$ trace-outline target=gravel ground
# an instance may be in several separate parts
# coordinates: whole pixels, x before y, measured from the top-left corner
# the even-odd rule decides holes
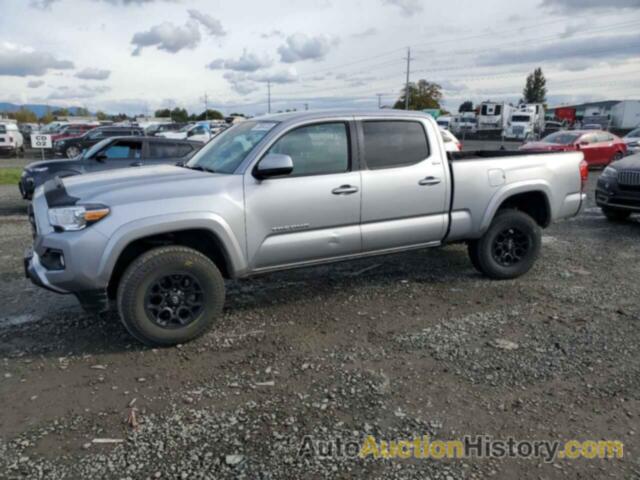
[[[2,478],[182,478],[370,478],[463,479],[639,478],[640,345],[640,259],[638,218],[623,224],[609,224],[592,203],[581,216],[545,230],[542,256],[532,271],[517,281],[488,281],[473,270],[462,245],[269,275],[242,282],[229,282],[226,310],[219,324],[203,338],[178,348],[150,349],[133,342],[114,315],[96,318],[83,314],[73,298],[55,295],[32,286],[23,276],[20,253],[30,242],[27,221],[19,214],[0,215],[0,402],[0,470]],[[437,439],[455,439],[467,434],[524,439],[617,439],[626,443],[623,460],[468,460],[451,461],[350,459],[297,456],[303,438],[361,440],[368,433],[379,439],[410,438],[427,434]],[[93,443],[106,437],[120,443]],[[590,174],[590,194],[598,175]]]

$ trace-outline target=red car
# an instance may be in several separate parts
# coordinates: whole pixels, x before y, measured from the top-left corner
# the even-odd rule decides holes
[[[90,130],[97,127],[99,125],[81,124],[69,124],[62,127],[60,131],[52,136],[52,142],[59,140],[70,138],[78,137]]]
[[[527,151],[547,152],[548,151],[583,151],[584,158],[589,166],[605,166],[614,161],[621,159],[626,154],[627,148],[623,140],[615,135],[605,131],[597,130],[572,130],[570,131],[560,131],[551,134],[539,141],[526,143],[520,147],[520,150]]]

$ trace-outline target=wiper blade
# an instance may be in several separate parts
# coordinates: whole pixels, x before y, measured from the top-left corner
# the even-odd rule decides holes
[[[194,170],[212,173],[216,173],[215,170],[210,168],[197,165],[195,166],[184,165],[185,168],[193,169]]]

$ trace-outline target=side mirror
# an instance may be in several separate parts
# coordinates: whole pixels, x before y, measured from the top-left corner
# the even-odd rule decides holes
[[[99,152],[101,153],[96,154],[96,156],[94,157],[96,161],[100,162],[104,162],[108,158],[106,154],[103,152]]]
[[[293,161],[290,156],[281,154],[270,153],[260,160],[253,173],[255,178],[263,179],[275,176],[286,175],[290,174],[293,170]]]

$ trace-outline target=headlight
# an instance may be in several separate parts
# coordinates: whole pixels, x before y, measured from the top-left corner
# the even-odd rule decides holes
[[[608,166],[603,170],[602,176],[605,177],[613,178],[617,178],[618,172],[614,167]]]
[[[84,229],[86,226],[96,222],[107,216],[110,212],[109,208],[102,205],[96,205],[92,206],[77,206],[57,208],[50,209],[48,213],[50,223],[54,228],[66,231],[76,231]]]
[[[31,172],[38,173],[44,172],[48,171],[48,167],[38,167],[30,169]]]
[[[59,141],[55,141],[54,144],[56,146],[61,146],[65,144],[65,140],[57,140]]]

